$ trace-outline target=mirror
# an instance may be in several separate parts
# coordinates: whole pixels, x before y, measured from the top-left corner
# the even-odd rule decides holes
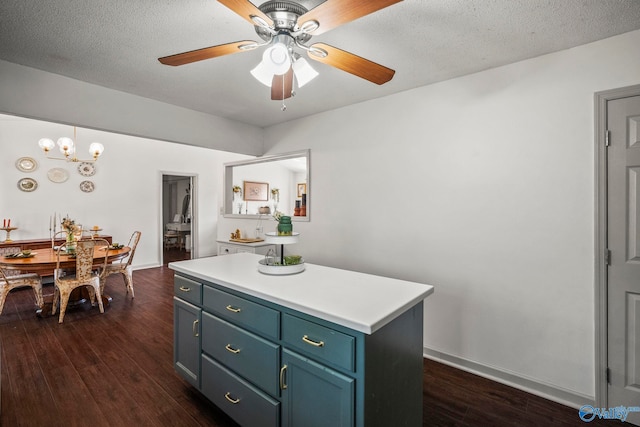
[[[293,221],[310,221],[310,167],[310,150],[296,152],[269,156],[259,157],[255,159],[225,164],[225,184],[224,216],[235,218],[259,218],[266,215],[270,217],[277,211],[285,215],[291,216]]]

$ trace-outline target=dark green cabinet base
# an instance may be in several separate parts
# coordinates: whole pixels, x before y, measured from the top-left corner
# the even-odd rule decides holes
[[[279,427],[279,409],[280,403],[267,395],[254,386],[206,355],[202,355],[202,386],[201,390],[204,395],[241,425],[247,427]]]
[[[329,426],[336,427],[349,427],[354,426],[355,380],[299,355],[287,349],[283,349],[283,368],[284,366],[283,378],[282,403],[282,427],[292,427],[296,426],[315,427]]]
[[[215,404],[243,426],[276,427],[377,427],[422,426],[422,355],[423,303],[419,302],[372,334],[367,334],[248,295],[230,289],[213,281],[204,281],[176,274],[174,366],[176,370]]]

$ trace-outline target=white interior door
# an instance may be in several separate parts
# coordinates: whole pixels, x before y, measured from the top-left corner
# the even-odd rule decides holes
[[[607,273],[608,293],[608,332],[608,364],[609,368],[608,407],[640,407],[640,95],[608,101],[607,109],[607,126],[610,133],[609,144],[607,151],[607,212],[608,248],[610,252],[610,262]],[[630,412],[626,421],[640,426],[640,412]]]

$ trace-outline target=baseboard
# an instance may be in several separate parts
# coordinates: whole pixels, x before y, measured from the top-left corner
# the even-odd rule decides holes
[[[595,397],[581,394],[555,386],[537,381],[523,376],[468,360],[455,356],[450,355],[431,349],[423,348],[423,353],[424,357],[486,378],[521,390],[573,408],[577,409],[584,405],[595,405]]]
[[[160,267],[164,266],[161,264],[146,264],[142,265],[136,265],[132,266],[132,268],[135,272],[135,270],[153,268]]]

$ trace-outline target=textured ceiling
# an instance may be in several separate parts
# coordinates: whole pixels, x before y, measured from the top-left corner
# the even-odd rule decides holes
[[[1,0],[0,5],[0,59],[195,110],[259,126],[266,126],[491,68],[598,40],[640,28],[640,0],[406,0],[312,38],[311,42],[322,42],[338,47],[396,70],[393,80],[380,86],[315,61],[309,62],[321,74],[286,102],[288,109],[283,112],[279,101],[270,101],[270,90],[258,82],[248,72],[261,60],[261,49],[176,67],[161,65],[156,58],[204,47],[247,39],[260,40],[249,23],[215,0]],[[298,1],[311,9],[319,0]]]

